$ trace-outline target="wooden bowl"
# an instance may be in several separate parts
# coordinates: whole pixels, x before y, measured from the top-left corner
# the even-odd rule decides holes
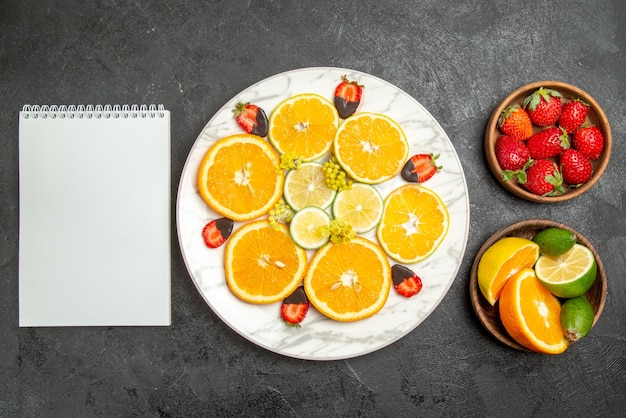
[[[597,263],[597,274],[595,282],[585,294],[594,309],[594,326],[598,320],[605,304],[607,289],[607,281],[604,267],[598,254],[590,242],[578,232],[566,225],[549,220],[539,219],[531,219],[512,224],[497,231],[485,242],[476,255],[470,274],[470,296],[473,308],[480,321],[487,331],[499,341],[508,346],[523,351],[530,351],[511,338],[504,327],[499,316],[499,305],[497,301],[494,307],[483,296],[478,285],[477,274],[478,264],[482,256],[489,247],[500,239],[509,236],[515,236],[530,239],[539,231],[549,227],[558,227],[574,232],[578,243],[584,245],[590,249],[594,255]]]
[[[507,96],[493,112],[487,125],[484,138],[484,148],[488,164],[493,174],[506,189],[518,197],[537,203],[554,203],[572,199],[584,193],[596,183],[607,167],[611,153],[612,143],[612,136],[609,122],[602,108],[591,96],[584,91],[572,85],[556,81],[541,81],[522,86]],[[602,154],[598,159],[591,161],[593,168],[592,178],[585,184],[577,188],[567,188],[564,194],[552,197],[535,195],[522,188],[515,180],[504,181],[502,178],[501,169],[495,155],[495,145],[498,138],[502,135],[497,126],[498,119],[504,110],[508,107],[515,104],[521,104],[523,100],[541,87],[557,90],[562,94],[564,102],[577,98],[581,99],[590,105],[586,123],[595,125],[603,132],[605,139],[605,146]],[[537,127],[533,127],[535,133],[549,127]]]

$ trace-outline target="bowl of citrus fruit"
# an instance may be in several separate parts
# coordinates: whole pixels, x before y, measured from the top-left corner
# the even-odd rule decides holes
[[[510,347],[522,350],[550,354],[561,354],[571,345],[584,338],[599,319],[605,304],[607,283],[604,267],[598,254],[590,242],[581,234],[567,225],[544,219],[531,219],[512,224],[497,231],[482,246],[475,257],[470,276],[470,296],[474,310],[485,329],[499,341]]]
[[[461,164],[449,139],[434,118],[413,98],[388,82],[355,70],[331,68],[308,68],[279,74],[261,81],[236,95],[207,123],[194,144],[183,169],[177,199],[177,228],[182,254],[193,282],[206,302],[225,323],[252,342],[281,354],[307,359],[324,360],[352,357],[379,349],[404,336],[422,322],[440,302],[454,280],[462,260],[469,227],[469,201]]]
[[[488,122],[484,137],[484,150],[489,167],[495,177],[508,191],[521,198],[538,203],[554,203],[574,198],[586,192],[599,180],[608,165],[612,146],[612,136],[609,122],[602,108],[594,98],[582,89],[567,83],[556,81],[541,81],[525,85],[512,92],[495,108]]]

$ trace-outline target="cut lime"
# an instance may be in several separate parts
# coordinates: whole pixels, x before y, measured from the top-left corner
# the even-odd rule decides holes
[[[323,229],[330,224],[330,217],[328,213],[319,207],[310,206],[302,209],[294,215],[290,223],[290,231],[293,241],[302,248],[307,249],[317,249],[323,246],[329,241],[329,237],[322,233]]]
[[[536,233],[532,240],[539,245],[541,253],[553,256],[556,256],[564,254],[572,248],[576,242],[576,236],[570,231],[562,228],[554,227],[547,228]]]
[[[593,307],[585,296],[581,294],[581,296],[567,300],[562,306],[560,316],[560,320],[565,336],[570,342],[574,342],[586,336],[592,327],[594,319],[594,314]]]
[[[293,210],[297,211],[309,206],[314,206],[325,209],[332,203],[336,193],[337,192],[327,186],[324,169],[322,164],[317,162],[307,162],[302,164],[299,168],[289,171],[285,178],[285,182],[283,196],[285,200]]]
[[[593,284],[595,280],[597,272],[597,266],[594,255],[586,246],[579,244],[575,244],[569,251],[562,255],[558,256],[541,255],[535,265],[536,274],[538,278],[546,288],[556,296],[564,298],[573,298],[584,294]]]
[[[383,200],[378,190],[373,186],[361,183],[354,183],[350,189],[346,189],[338,192],[333,203],[333,214],[335,218],[341,218],[351,225],[353,230],[357,233],[365,233],[375,228],[380,221],[383,209]]]

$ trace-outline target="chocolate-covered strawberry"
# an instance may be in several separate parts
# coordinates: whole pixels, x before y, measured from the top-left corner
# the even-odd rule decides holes
[[[283,300],[280,311],[281,317],[289,326],[300,327],[309,309],[309,302],[303,287],[299,286],[293,293]]]
[[[405,266],[397,264],[392,266],[392,279],[394,287],[398,294],[408,298],[417,294],[420,292],[423,286],[421,279],[412,270]]]
[[[255,104],[238,102],[233,110],[235,119],[241,128],[247,133],[265,137],[268,132],[268,120],[264,110]]]
[[[341,118],[346,119],[357,111],[362,99],[362,95],[364,86],[355,81],[351,81],[344,75],[340,84],[336,87],[334,95],[334,104]]]
[[[222,245],[229,237],[233,229],[234,221],[228,218],[223,217],[223,218],[214,219],[206,224],[202,231],[202,236],[206,245],[211,248],[216,248]]]
[[[401,175],[403,179],[409,182],[423,183],[433,177],[442,167],[436,164],[436,160],[439,158],[439,154],[435,155],[431,154],[416,154],[409,159],[402,168]]]

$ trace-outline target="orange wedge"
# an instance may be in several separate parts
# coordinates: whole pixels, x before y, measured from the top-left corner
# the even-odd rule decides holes
[[[282,100],[270,115],[268,138],[272,144],[280,154],[288,154],[305,161],[312,161],[325,155],[331,148],[339,122],[339,116],[334,105],[324,97],[316,94],[301,94]]]
[[[369,317],[380,311],[387,300],[391,284],[391,269],[387,257],[378,245],[364,238],[358,236],[350,241],[337,244],[330,243],[319,249],[310,261],[304,280],[305,291],[312,305],[323,314],[335,320],[346,322],[355,321]]]
[[[305,251],[296,245],[289,235],[288,228],[282,224],[272,227],[267,220],[258,220],[244,225],[231,236],[226,245],[224,260],[225,277],[230,290],[237,297],[243,301],[258,304],[266,304],[280,301],[293,292],[300,284],[305,272],[307,264],[307,255]]]
[[[505,328],[511,337],[526,348],[533,351],[550,354],[558,354],[564,352],[568,346],[560,321],[561,306],[559,300],[540,284],[533,269],[526,268],[521,270],[506,282],[501,294],[499,304],[500,317]]]
[[[506,237],[497,241],[486,250],[479,261],[477,272],[477,278],[480,290],[483,295],[491,305],[495,305],[507,280],[522,269],[532,267],[539,257],[539,246],[532,241],[524,238],[516,237]]]
[[[439,196],[434,191],[419,185],[411,183],[400,187],[391,192],[384,200],[382,217],[377,229],[377,237],[380,244],[389,257],[402,263],[414,263],[429,257],[439,246],[447,234],[449,226],[449,216],[446,206]]]
[[[206,153],[201,161],[197,175],[197,185],[200,196],[212,209],[224,216],[236,221],[242,221],[254,219],[268,212],[281,197],[284,181],[284,177],[281,171],[276,169],[280,162],[280,158],[268,142],[258,136],[245,134],[239,134],[226,137],[217,141]]]
[[[351,178],[362,183],[371,184],[381,183],[392,178],[400,172],[408,157],[409,147],[407,139],[403,130],[399,124],[392,119],[382,114],[364,112],[355,114],[344,121],[337,131],[334,143],[334,153],[337,160],[342,167]]]

